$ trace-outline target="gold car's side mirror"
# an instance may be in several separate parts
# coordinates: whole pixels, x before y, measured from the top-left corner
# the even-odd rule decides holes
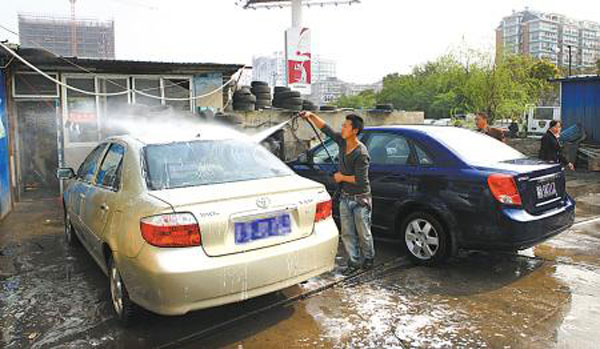
[[[59,168],[57,171],[57,178],[62,180],[66,180],[74,178],[75,176],[74,170],[71,168]]]

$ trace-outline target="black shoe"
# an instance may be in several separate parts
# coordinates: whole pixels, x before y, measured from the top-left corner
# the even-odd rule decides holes
[[[341,272],[343,276],[349,276],[359,271],[361,269],[355,265],[351,264],[349,264],[346,268],[341,271],[343,272]]]
[[[369,270],[373,268],[374,264],[374,259],[365,259],[364,263],[363,264],[362,269],[367,270]]]

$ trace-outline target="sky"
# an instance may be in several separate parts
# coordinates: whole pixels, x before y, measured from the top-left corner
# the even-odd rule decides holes
[[[416,65],[432,60],[459,46],[493,51],[495,42],[495,30],[503,17],[528,6],[532,10],[558,13],[579,19],[600,21],[600,0],[453,0],[361,0],[360,4],[311,8],[304,8],[303,25],[312,30],[312,53],[336,61],[338,77],[346,81],[358,83],[372,83],[391,73],[407,73]],[[205,62],[251,64],[253,56],[267,55],[284,49],[284,30],[291,26],[290,8],[276,9],[245,10],[236,5],[236,0],[77,0],[76,16],[115,20],[116,59],[155,60],[181,62]],[[0,0],[0,24],[18,32],[17,13],[48,14],[65,16],[70,14],[69,0]],[[18,43],[18,38],[0,28],[0,39]]]

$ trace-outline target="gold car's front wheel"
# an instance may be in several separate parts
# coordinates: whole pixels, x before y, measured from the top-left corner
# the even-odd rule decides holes
[[[109,282],[111,298],[111,302],[119,320],[125,325],[131,325],[133,319],[137,314],[137,308],[135,304],[131,302],[126,288],[116,264],[112,256],[109,261]]]
[[[64,222],[64,226],[65,240],[68,246],[79,246],[79,241],[78,237],[77,237],[69,215],[65,214]]]

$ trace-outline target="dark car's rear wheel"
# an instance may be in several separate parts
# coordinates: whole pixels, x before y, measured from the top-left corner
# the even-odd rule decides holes
[[[444,261],[448,258],[450,247],[450,242],[447,232],[437,218],[432,215],[425,212],[414,212],[407,217],[401,226],[402,240],[405,251],[412,262],[418,264],[433,265],[438,264]]]
[[[138,310],[137,306],[130,300],[127,290],[120,275],[120,273],[113,258],[109,257],[109,278],[111,301],[114,310],[119,320],[126,326],[131,325],[134,318],[137,316]]]

